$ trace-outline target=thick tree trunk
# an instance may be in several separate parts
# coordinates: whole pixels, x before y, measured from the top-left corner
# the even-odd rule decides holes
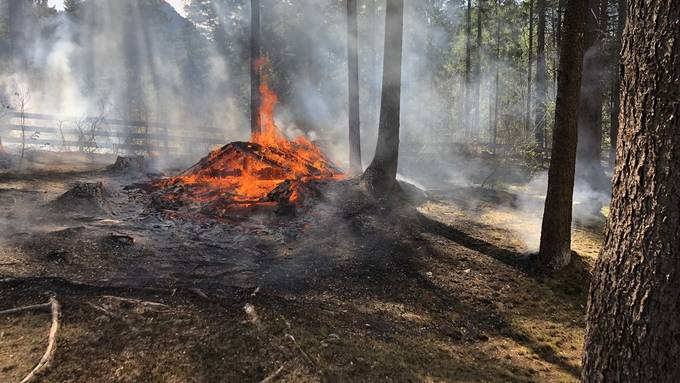
[[[362,170],[361,156],[360,123],[359,76],[358,39],[357,0],[347,0],[347,33],[348,69],[348,99],[349,153],[349,160],[350,172],[353,174],[360,174]]]
[[[401,82],[402,52],[403,20],[403,10],[404,0],[387,0],[384,51],[382,90],[379,128],[376,151],[372,162],[365,172],[362,178],[369,191],[377,195],[383,195],[392,191],[395,187],[398,162],[400,118]]]
[[[537,7],[538,19],[537,42],[536,88],[535,117],[534,127],[536,143],[539,148],[544,148],[545,144],[544,131],[545,127],[546,109],[547,94],[546,75],[545,50],[546,14],[546,0],[538,0]]]
[[[579,140],[578,144],[576,174],[578,180],[586,183],[595,190],[609,190],[609,181],[604,172],[601,161],[603,102],[604,104],[604,84],[602,58],[602,39],[600,7],[603,0],[590,0],[587,15],[584,42],[584,59],[580,103],[578,115],[578,128]]]
[[[533,0],[529,0],[529,21],[528,32],[529,32],[527,68],[528,69],[527,76],[527,95],[526,99],[525,120],[525,128],[526,132],[531,132],[531,112],[532,90],[532,71],[533,49]]]
[[[251,94],[250,98],[251,130],[252,137],[261,131],[260,111],[261,99],[260,90],[261,74],[261,64],[260,60],[261,56],[260,39],[260,0],[251,0],[251,19],[250,42],[250,76]]]
[[[618,157],[613,182],[613,198],[603,248],[597,263],[590,293],[582,382],[641,382],[670,383],[680,382],[680,233],[680,120],[680,100],[677,93],[680,88],[680,3],[676,0],[644,0],[637,2],[627,2],[627,21],[623,37],[620,131],[617,153]]]
[[[551,270],[558,270],[570,262],[571,224],[577,133],[576,119],[579,102],[581,82],[581,72],[583,60],[583,33],[588,0],[569,0],[565,14],[564,27],[560,52],[560,68],[558,82],[558,92],[555,111],[555,118],[551,159],[548,178],[548,187],[543,218],[539,253],[537,259],[540,267]]]
[[[610,119],[611,117],[610,134],[610,140],[609,165],[612,170],[615,166],[617,139],[619,127],[620,97],[620,84],[622,71],[621,69],[621,45],[626,16],[626,6],[624,0],[617,0],[618,19],[617,22],[617,30],[614,43],[614,67],[613,69],[614,73],[612,81]]]

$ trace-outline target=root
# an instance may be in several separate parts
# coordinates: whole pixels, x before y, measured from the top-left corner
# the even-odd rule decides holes
[[[48,343],[46,351],[38,363],[32,371],[22,379],[20,383],[28,383],[34,380],[37,376],[40,373],[51,365],[56,349],[56,337],[60,324],[59,320],[61,313],[61,308],[59,303],[53,296],[48,303],[23,307],[0,311],[0,315],[4,315],[17,313],[25,311],[31,311],[35,310],[51,312],[52,322],[48,338]]]

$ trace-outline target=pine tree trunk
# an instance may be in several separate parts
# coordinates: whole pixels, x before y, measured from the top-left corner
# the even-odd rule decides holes
[[[584,59],[580,103],[578,115],[578,129],[579,141],[578,145],[576,174],[578,179],[586,183],[596,190],[605,190],[609,189],[609,183],[601,163],[602,129],[602,123],[604,96],[604,80],[602,74],[602,35],[600,27],[601,16],[599,16],[601,1],[605,2],[608,0],[590,0],[587,15],[584,42]]]
[[[348,74],[348,100],[349,148],[349,158],[350,172],[353,174],[360,174],[362,170],[361,155],[360,125],[359,74],[358,47],[358,39],[357,0],[347,0],[347,28]]]
[[[582,377],[582,382],[640,382],[671,383],[680,382],[680,228],[680,132],[678,91],[680,83],[680,3],[676,0],[645,0],[637,2],[627,2],[627,21],[623,37],[620,126],[616,168],[613,183],[613,198],[603,248],[597,263],[591,286]]]
[[[539,148],[544,148],[545,144],[544,131],[545,127],[546,109],[547,94],[546,75],[545,50],[546,14],[546,0],[538,0],[537,7],[538,19],[537,42],[536,88],[535,117],[535,122],[534,126],[536,143]]]
[[[557,270],[565,266],[570,262],[571,224],[577,133],[576,119],[579,102],[581,82],[581,72],[583,60],[583,34],[588,0],[569,0],[566,8],[560,56],[560,67],[556,105],[551,159],[548,178],[548,187],[543,218],[539,253],[537,259],[540,267],[550,270]]]
[[[403,20],[403,12],[404,0],[387,0],[384,51],[382,90],[379,128],[377,144],[374,159],[365,172],[362,178],[369,191],[377,195],[382,195],[392,192],[395,186],[398,162],[400,119],[401,85]]]
[[[260,110],[261,99],[260,90],[260,84],[261,80],[260,69],[261,63],[259,62],[261,54],[260,41],[260,0],[251,0],[251,19],[250,42],[250,76],[251,94],[250,98],[251,130],[251,135],[256,135],[261,131]]]
[[[626,9],[624,0],[617,0],[618,17],[617,24],[617,30],[614,45],[614,63],[611,96],[611,111],[610,140],[611,142],[609,156],[609,165],[612,170],[615,166],[617,139],[619,127],[620,97],[621,65],[621,46],[622,38],[625,22]]]

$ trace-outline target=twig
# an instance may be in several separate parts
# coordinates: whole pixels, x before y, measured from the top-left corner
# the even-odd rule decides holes
[[[102,307],[90,302],[86,302],[89,306],[97,310],[102,312],[111,317],[116,318],[120,318],[119,316],[106,309],[103,307]]]
[[[204,299],[210,299],[208,295],[204,293],[201,289],[197,288],[189,288],[188,291],[195,294]]]
[[[160,303],[148,301],[143,301],[135,299],[121,297],[106,295],[103,296],[103,298],[112,299],[130,303],[139,304],[146,306],[167,307],[168,307],[168,305]]]
[[[40,310],[51,312],[52,322],[49,334],[47,348],[44,354],[38,363],[32,371],[22,379],[20,383],[27,383],[33,381],[41,371],[49,367],[54,357],[56,349],[56,335],[60,326],[59,319],[61,312],[60,304],[53,296],[48,303],[23,307],[0,311],[0,315],[12,314],[25,311]]]
[[[315,364],[311,358],[309,356],[301,347],[294,337],[290,334],[286,333],[285,337],[289,339],[294,343],[296,347],[304,357],[308,363],[309,362],[312,366],[315,366]]]
[[[260,383],[266,383],[273,382],[281,373],[284,370],[285,366],[285,362],[282,366],[273,373],[262,380],[261,379]]]

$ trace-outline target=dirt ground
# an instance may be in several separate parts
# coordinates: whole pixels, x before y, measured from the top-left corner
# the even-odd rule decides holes
[[[294,216],[279,217],[265,211],[238,220],[178,219],[170,212],[153,209],[149,195],[124,187],[147,178],[142,173],[132,177],[114,171],[48,169],[0,174],[0,310],[42,302],[55,295],[63,307],[55,360],[40,381],[47,382],[252,382],[378,381],[409,382],[568,382],[578,380],[589,274],[602,238],[600,225],[574,228],[574,249],[579,254],[565,271],[549,278],[532,269],[526,233],[536,232],[539,221],[516,207],[522,189],[442,188],[409,203],[398,201],[383,204],[362,197],[351,182],[330,189],[321,204]],[[17,382],[35,366],[46,346],[50,315],[29,312],[0,317],[0,382]],[[76,182],[103,182],[106,202],[93,211],[80,203],[54,202]]]

